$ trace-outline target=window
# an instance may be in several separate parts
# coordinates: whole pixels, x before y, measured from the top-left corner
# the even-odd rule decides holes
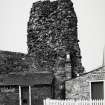
[[[0,100],[1,98],[0,103],[2,103],[2,105],[19,105],[19,87],[16,85],[17,86],[13,85],[15,86],[11,85],[5,85],[7,86],[3,85],[5,86],[0,86]]]
[[[104,99],[104,82],[91,82],[91,98],[94,99]]]

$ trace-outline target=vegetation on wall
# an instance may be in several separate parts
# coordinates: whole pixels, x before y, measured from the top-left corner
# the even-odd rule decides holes
[[[78,73],[82,73],[84,69],[83,68],[81,63],[81,59],[80,50],[78,43],[77,26],[77,19],[73,6],[73,2],[72,4],[71,0],[60,0],[51,2],[50,0],[46,0],[44,1],[40,1],[33,3],[33,7],[31,9],[30,16],[28,24],[28,38],[27,43],[28,47],[28,51],[30,55],[34,55],[36,58],[40,66],[46,70],[56,70],[56,65],[58,61],[61,62],[65,63],[65,58],[67,51],[70,55],[71,59],[71,64],[73,75],[74,78]],[[58,60],[59,58],[60,60],[60,61]],[[59,66],[58,64],[57,66]]]
[[[0,74],[16,73],[21,72],[29,72],[38,71],[39,67],[37,62],[34,57],[21,53],[14,52],[4,51],[0,51]]]

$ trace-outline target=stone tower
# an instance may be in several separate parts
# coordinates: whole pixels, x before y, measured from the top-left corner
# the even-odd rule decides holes
[[[28,24],[28,28],[27,33],[28,31],[27,39],[28,51],[29,55],[35,56],[41,68],[46,71],[53,71],[58,82],[55,83],[61,84],[65,79],[69,78],[73,78],[77,76],[77,74],[83,73],[84,70],[82,65],[81,62],[81,57],[80,50],[78,42],[79,42],[78,38],[77,29],[77,19],[73,6],[73,2],[72,4],[71,0],[59,0],[53,1],[53,2],[49,0],[44,0],[46,1],[40,1],[33,3],[33,5],[30,12],[30,16]],[[69,61],[67,61],[67,55],[70,57]],[[69,76],[68,74],[69,72]]]

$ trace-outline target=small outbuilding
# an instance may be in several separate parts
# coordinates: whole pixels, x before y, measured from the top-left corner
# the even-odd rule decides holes
[[[65,84],[66,84],[66,99],[82,100],[85,99],[85,100],[96,99],[105,99],[105,67],[101,67],[99,68],[98,68],[94,70],[83,74],[74,79],[67,80]]]
[[[42,105],[43,101],[43,99],[48,98],[52,98],[53,96],[53,84],[52,86],[53,79],[53,75],[51,73],[47,72],[38,72],[36,73],[16,73],[10,74],[0,75],[0,105]]]

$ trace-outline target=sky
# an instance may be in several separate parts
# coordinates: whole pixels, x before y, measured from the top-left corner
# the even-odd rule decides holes
[[[72,0],[73,4],[74,4],[74,8],[78,18],[78,36],[80,41],[79,43],[81,51],[82,59],[82,63],[84,67],[87,72],[93,70],[102,65],[103,57],[103,49],[105,45],[105,0]],[[12,51],[19,52],[27,53],[27,23],[29,19],[30,11],[33,2],[37,1],[38,0],[0,0],[0,50]]]

